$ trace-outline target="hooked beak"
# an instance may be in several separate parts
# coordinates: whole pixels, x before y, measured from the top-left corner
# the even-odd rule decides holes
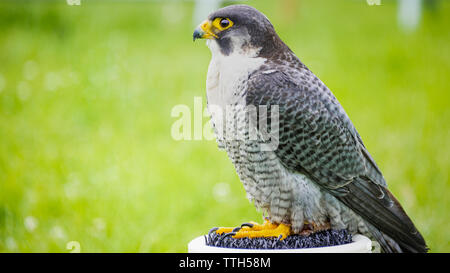
[[[212,27],[212,22],[208,20],[206,20],[200,24],[194,31],[193,35],[193,39],[194,41],[197,39],[210,39],[217,38],[219,37],[215,34],[214,33]]]

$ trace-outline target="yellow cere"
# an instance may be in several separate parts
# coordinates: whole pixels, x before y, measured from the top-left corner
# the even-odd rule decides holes
[[[204,32],[202,38],[207,39],[211,39],[213,37],[218,38],[218,36],[217,35],[213,33],[212,29],[212,25],[210,21],[208,20],[207,20],[203,22],[200,27]]]

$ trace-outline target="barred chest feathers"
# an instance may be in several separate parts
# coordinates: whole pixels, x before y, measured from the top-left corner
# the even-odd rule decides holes
[[[218,128],[225,128],[222,123],[235,122],[226,119],[226,107],[245,106],[245,83],[251,73],[259,69],[267,60],[263,58],[255,57],[257,52],[234,52],[227,56],[221,53],[215,41],[209,40],[208,45],[212,53],[212,58],[209,66],[207,78],[207,91],[208,109],[211,114],[211,121],[215,131],[219,147],[225,149],[237,172],[244,186],[249,200],[254,202],[256,207],[263,210],[266,215],[271,221],[280,223],[282,222],[291,223],[293,230],[301,231],[304,221],[326,222],[326,213],[320,203],[322,199],[322,193],[318,186],[310,182],[308,178],[302,174],[289,172],[281,163],[273,151],[261,151],[260,144],[257,140],[245,140],[227,139],[225,132],[222,139],[218,134]],[[231,116],[235,119],[246,119],[245,113],[237,111]],[[213,108],[222,108],[222,114],[218,114]]]

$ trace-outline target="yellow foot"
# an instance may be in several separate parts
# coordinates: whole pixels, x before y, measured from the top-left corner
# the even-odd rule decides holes
[[[242,228],[251,227],[255,227],[260,224],[258,224],[254,222],[248,222],[250,223],[245,223],[240,226],[242,227],[226,227],[214,228],[209,232],[214,232],[214,231],[218,234],[225,234],[238,231],[239,230]]]
[[[233,238],[241,238],[248,237],[246,238],[269,237],[275,237],[280,238],[280,241],[284,239],[292,233],[290,226],[283,224],[276,225],[266,220],[263,224],[258,224],[254,222],[241,224],[241,227],[233,228],[221,228],[210,230],[222,235],[224,233],[227,235],[232,235]]]
[[[242,229],[236,232],[237,233],[231,237],[236,238],[242,238],[246,237],[250,238],[265,237],[276,237],[282,240],[284,239],[291,234],[291,230],[290,226],[284,224],[280,224],[274,228],[268,228],[260,230],[246,230]]]

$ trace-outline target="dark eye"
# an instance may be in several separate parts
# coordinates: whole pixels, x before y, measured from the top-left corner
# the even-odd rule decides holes
[[[220,21],[220,25],[223,29],[224,28],[228,27],[230,23],[228,19],[223,19]]]

